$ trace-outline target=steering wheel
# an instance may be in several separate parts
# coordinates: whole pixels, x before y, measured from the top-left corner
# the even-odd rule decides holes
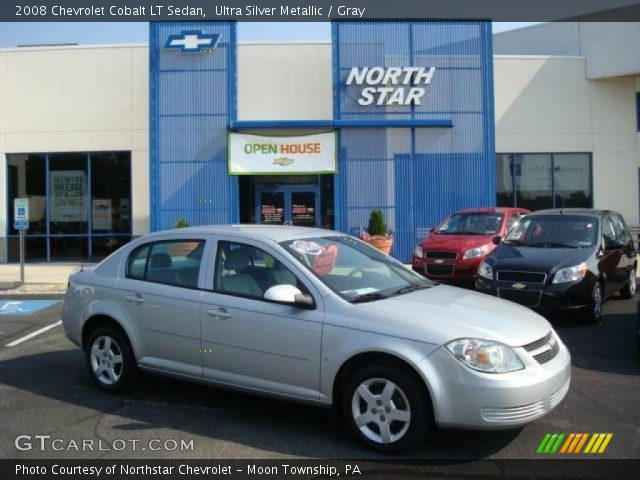
[[[361,280],[364,276],[365,271],[361,268],[358,267],[354,269],[346,276],[349,278],[355,278],[357,273],[358,273],[359,271],[360,275]]]

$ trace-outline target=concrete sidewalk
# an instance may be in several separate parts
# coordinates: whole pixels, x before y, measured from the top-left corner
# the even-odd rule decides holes
[[[75,269],[81,266],[81,264],[69,263],[50,264],[42,263],[40,264],[29,264],[25,265],[25,285],[21,288],[19,287],[20,275],[20,266],[17,264],[4,264],[0,265],[0,295],[16,293],[56,293],[65,291],[69,275]]]

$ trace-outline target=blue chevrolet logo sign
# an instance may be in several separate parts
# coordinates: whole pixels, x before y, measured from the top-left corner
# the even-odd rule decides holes
[[[206,34],[199,30],[189,30],[187,31],[183,31],[179,34],[170,35],[167,40],[165,46],[166,49],[178,49],[184,53],[197,53],[206,50],[211,50],[215,49],[220,39],[221,34]]]

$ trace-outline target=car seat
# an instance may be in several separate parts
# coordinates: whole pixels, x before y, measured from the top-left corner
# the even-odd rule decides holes
[[[223,266],[225,271],[233,271],[233,274],[223,274],[220,280],[221,284],[220,287],[223,292],[233,293],[243,295],[254,297],[262,297],[263,293],[258,284],[253,277],[242,271],[251,265],[251,259],[247,251],[240,248],[232,251],[227,251]]]
[[[178,273],[171,269],[172,265],[172,258],[167,252],[158,252],[151,255],[149,263],[149,269],[147,275],[147,280],[176,285],[179,284],[179,279],[177,274]]]

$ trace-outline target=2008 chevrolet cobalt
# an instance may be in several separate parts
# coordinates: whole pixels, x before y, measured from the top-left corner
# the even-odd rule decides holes
[[[117,392],[133,385],[138,369],[245,391],[335,407],[342,414],[350,430],[369,446],[383,452],[394,452],[416,446],[435,426],[498,429],[519,426],[540,418],[556,407],[568,391],[570,379],[570,353],[545,319],[525,307],[467,290],[433,283],[357,239],[338,232],[308,228],[252,225],[195,227],[150,234],[129,243],[96,266],[71,275],[63,306],[63,322],[67,336],[85,351],[88,368],[99,387]]]

